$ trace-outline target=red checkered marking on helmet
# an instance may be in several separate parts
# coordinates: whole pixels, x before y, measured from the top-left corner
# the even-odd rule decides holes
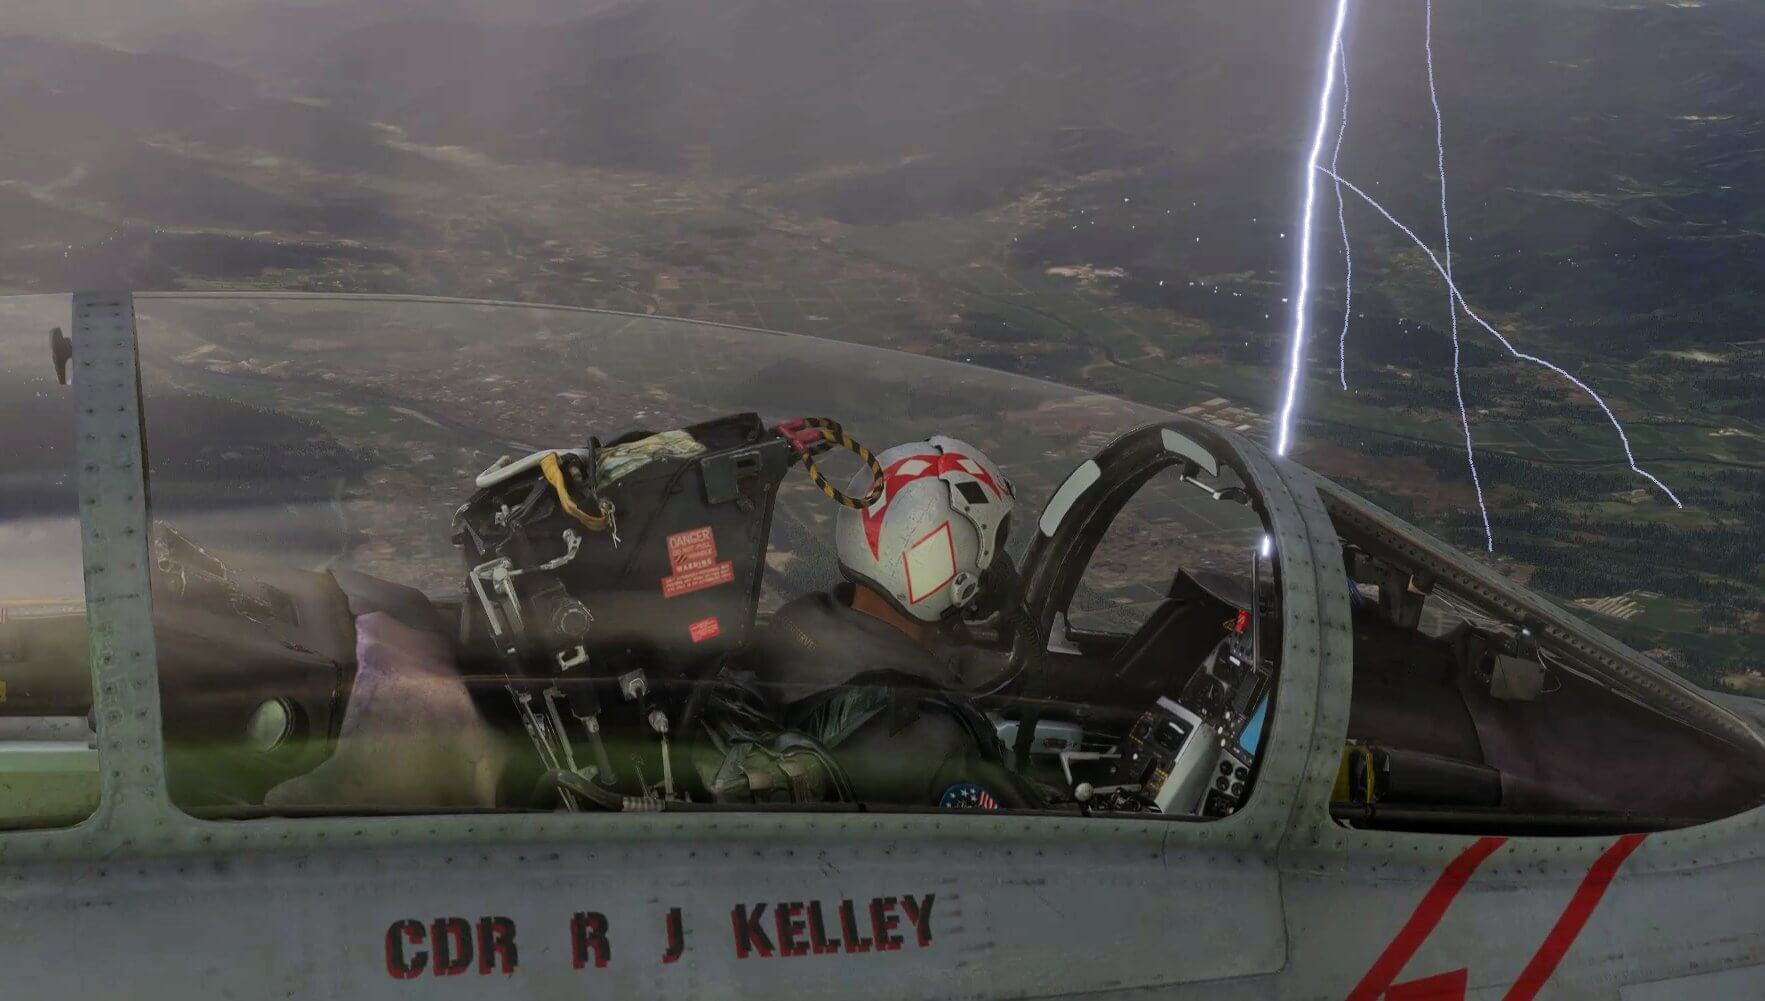
[[[973,477],[997,497],[1004,497],[1003,488],[980,462],[962,452],[935,452],[908,456],[894,462],[884,470],[884,487],[882,496],[861,514],[867,542],[874,558],[880,558],[880,531],[889,506],[900,491],[910,484],[924,478],[940,477],[949,472],[963,472]]]

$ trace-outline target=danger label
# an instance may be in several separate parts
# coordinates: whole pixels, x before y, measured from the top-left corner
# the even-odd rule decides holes
[[[664,598],[669,599],[690,593],[734,582],[735,578],[732,561],[724,561],[682,573],[677,573],[662,579],[661,584]]]
[[[688,626],[689,634],[692,643],[697,644],[719,636],[721,631],[718,619],[714,617],[710,617],[693,622]]]
[[[717,561],[717,550],[712,528],[707,526],[667,536],[666,540],[672,574],[661,579],[662,592],[666,599],[733,582],[735,578],[732,561]],[[697,630],[708,621],[714,636],[717,626],[715,619],[693,624],[693,643],[701,642]]]
[[[711,566],[717,562],[717,551],[712,527],[707,526],[668,536],[666,541],[673,575],[678,575]]]

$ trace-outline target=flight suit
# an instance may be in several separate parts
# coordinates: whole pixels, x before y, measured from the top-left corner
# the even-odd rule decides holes
[[[852,585],[843,585],[834,592],[811,594],[788,604],[775,615],[760,645],[755,679],[779,707],[781,722],[826,748],[844,771],[859,802],[908,806],[953,805],[959,798],[1015,808],[1036,805],[1036,793],[1005,766],[1005,750],[989,720],[957,689],[962,675],[960,649],[943,642],[925,648],[888,623],[851,608]]]

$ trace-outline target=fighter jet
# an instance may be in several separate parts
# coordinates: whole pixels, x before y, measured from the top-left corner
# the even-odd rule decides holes
[[[0,538],[32,545],[31,572],[0,578],[0,943],[6,998],[721,998],[1755,998],[1765,991],[1765,701],[1705,692],[1565,608],[1225,425],[936,359],[712,324],[547,307],[338,297],[115,294],[72,296],[71,386],[56,389],[68,449],[27,452],[0,486]],[[990,504],[1015,516],[984,578],[917,638],[926,670],[849,677],[806,699],[770,672],[802,593],[852,594],[832,537],[840,517],[868,518],[929,476],[980,524]],[[937,549],[910,549],[902,602],[957,584]],[[23,518],[3,502],[65,474],[70,486]],[[66,318],[65,296],[5,303],[9,319]],[[987,464],[945,445],[883,464],[881,444],[954,441],[986,453]],[[36,336],[0,345],[11,372],[42,358]],[[839,656],[863,661],[886,635],[867,625]],[[312,350],[265,359],[300,330]]]

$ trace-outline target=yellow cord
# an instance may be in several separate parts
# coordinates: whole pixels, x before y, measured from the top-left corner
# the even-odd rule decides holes
[[[556,453],[548,453],[541,459],[540,468],[547,482],[554,488],[559,502],[565,513],[592,531],[599,532],[604,531],[608,528],[609,520],[605,513],[605,506],[601,515],[592,515],[580,508],[571,497]]]
[[[1364,756],[1365,784],[1364,802],[1371,804],[1375,801],[1375,781],[1373,749],[1369,746],[1362,746],[1361,751]]]

